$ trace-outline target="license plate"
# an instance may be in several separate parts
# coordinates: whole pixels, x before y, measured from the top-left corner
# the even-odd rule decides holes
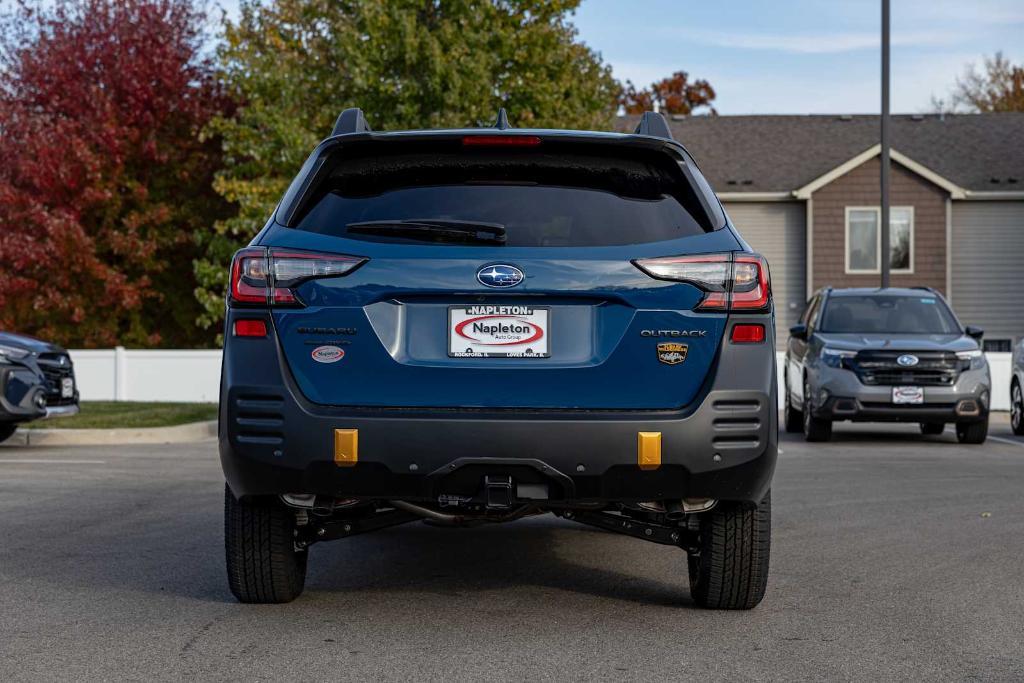
[[[543,358],[550,356],[549,309],[531,306],[507,305],[478,305],[473,306],[449,308],[449,356],[472,358]]]
[[[895,404],[924,404],[924,391],[922,387],[902,386],[904,387],[892,387],[892,402]]]
[[[74,380],[71,378],[63,378],[61,382],[61,394],[62,398],[69,398],[73,397],[74,391]]]

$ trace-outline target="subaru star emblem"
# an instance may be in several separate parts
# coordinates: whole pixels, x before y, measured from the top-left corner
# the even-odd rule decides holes
[[[897,360],[898,365],[905,367],[912,367],[917,365],[919,361],[918,357],[910,354],[906,354],[898,357]]]
[[[524,274],[520,269],[514,266],[505,264],[495,264],[482,267],[477,274],[478,281],[486,287],[505,288],[517,285],[524,280]]]

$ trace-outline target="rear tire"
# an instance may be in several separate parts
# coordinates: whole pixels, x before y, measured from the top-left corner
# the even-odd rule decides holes
[[[1011,394],[1011,427],[1014,434],[1020,436],[1024,436],[1024,390],[1019,382],[1015,380],[1012,387]]]
[[[821,419],[814,417],[810,408],[808,397],[811,396],[809,384],[805,381],[804,388],[804,398],[802,430],[806,441],[811,442],[826,442],[831,439],[832,431],[832,421]]]
[[[688,555],[688,568],[691,596],[697,605],[711,609],[750,609],[758,605],[764,597],[769,571],[771,524],[771,501],[769,492],[759,505],[732,503],[721,503],[711,511],[699,514],[699,529],[698,550]]]
[[[923,422],[919,424],[922,435],[941,435],[945,429],[945,423],[941,422]]]
[[[230,590],[239,601],[245,603],[283,603],[292,601],[303,592],[308,554],[307,550],[295,551],[296,518],[293,512],[274,499],[236,499],[229,487],[225,485],[225,542],[227,571]]]
[[[793,407],[792,400],[789,389],[787,384],[785,393],[784,412],[784,424],[786,433],[801,433],[803,428],[803,413]]]
[[[8,424],[0,424],[0,443],[4,442],[14,434],[17,428],[17,424]]]
[[[961,422],[956,424],[956,434],[959,442],[965,444],[981,444],[986,441],[989,423],[987,416],[984,420],[973,422]]]

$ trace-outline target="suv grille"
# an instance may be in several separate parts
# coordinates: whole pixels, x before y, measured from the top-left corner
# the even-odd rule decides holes
[[[62,398],[61,393],[61,385],[64,378],[74,377],[70,358],[67,354],[51,353],[43,353],[38,358],[38,365],[45,377],[47,383],[46,390],[47,406],[54,407],[74,404],[74,397]]]
[[[855,358],[847,361],[847,366],[856,373],[864,385],[907,385],[930,386],[949,386],[954,384],[962,371],[969,363],[962,361],[952,352],[928,352],[882,351],[860,351]],[[897,362],[897,358],[908,353],[917,357],[919,361],[917,365],[912,367],[902,367]]]

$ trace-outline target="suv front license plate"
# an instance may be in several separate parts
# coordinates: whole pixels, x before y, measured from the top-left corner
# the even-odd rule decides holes
[[[482,358],[544,358],[550,356],[549,308],[517,305],[477,305],[465,307],[450,307],[448,319],[449,357]]]
[[[62,398],[69,398],[73,397],[74,393],[74,383],[73,379],[69,378],[63,378],[61,384],[61,394]]]
[[[922,387],[904,386],[892,387],[892,402],[895,404],[924,404],[924,391]]]

